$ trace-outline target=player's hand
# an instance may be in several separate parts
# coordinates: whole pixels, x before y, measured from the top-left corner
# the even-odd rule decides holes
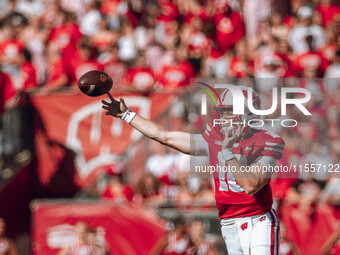
[[[244,130],[244,126],[239,126],[236,130],[228,131],[225,134],[225,138],[222,144],[222,149],[232,148],[235,142],[239,142],[241,140]]]
[[[111,103],[107,102],[104,100],[102,100],[103,105],[102,108],[106,110],[107,110],[106,115],[111,115],[118,118],[121,118],[128,108],[123,98],[120,98],[120,101],[115,100],[110,93],[107,93],[111,101]]]

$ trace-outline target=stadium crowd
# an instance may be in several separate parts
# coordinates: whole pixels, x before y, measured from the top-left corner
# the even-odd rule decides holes
[[[113,78],[115,86],[123,91],[138,91],[142,92],[185,89],[190,86],[190,78],[254,78],[252,84],[260,94],[267,95],[278,82],[278,78],[299,78],[297,86],[309,89],[313,95],[307,108],[314,114],[312,120],[296,116],[300,124],[293,129],[271,128],[286,141],[285,153],[279,164],[285,165],[336,164],[340,162],[340,81],[340,2],[328,0],[295,0],[287,1],[251,0],[185,0],[72,0],[2,0],[0,4],[0,113],[17,104],[22,91],[43,93],[52,92],[64,87],[74,86],[81,75],[92,69],[104,70]],[[146,173],[135,188],[125,184],[116,169],[110,169],[108,185],[102,195],[102,199],[119,199],[137,202],[153,208],[170,201],[180,208],[196,205],[206,208],[214,206],[213,185],[210,178],[202,179],[189,178],[188,161],[183,155],[171,153],[150,156],[146,165]],[[284,219],[281,208],[293,208],[312,216],[318,206],[327,204],[336,218],[340,219],[340,180],[335,173],[312,174],[308,176],[296,176],[288,178],[273,177],[272,183],[275,206]],[[293,248],[295,240],[281,239],[284,244],[280,254],[300,254]],[[323,246],[323,254],[330,254],[331,246],[339,239],[338,235]],[[169,234],[169,241],[181,243],[181,238],[174,236],[176,229]],[[188,254],[215,254],[213,246],[210,252]],[[262,78],[272,78],[266,82],[257,82]],[[193,223],[192,228],[203,228],[199,224]],[[338,241],[337,251],[333,248],[333,255],[340,250]],[[280,113],[276,112],[270,117],[279,117]],[[293,110],[289,115],[294,116]]]

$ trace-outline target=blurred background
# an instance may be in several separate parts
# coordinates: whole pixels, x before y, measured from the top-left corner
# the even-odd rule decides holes
[[[0,0],[0,7],[0,218],[0,254],[188,254],[227,254],[220,230],[211,178],[196,178],[190,175],[190,158],[144,138],[125,123],[105,116],[100,101],[107,97],[91,98],[80,93],[76,85],[79,78],[88,71],[95,69],[104,71],[112,77],[114,85],[111,92],[115,98],[124,97],[129,107],[143,116],[156,121],[168,129],[199,132],[205,129],[205,120],[198,115],[190,114],[190,88],[197,78],[208,82],[224,78],[256,88],[263,99],[264,107],[270,106],[271,90],[274,86],[300,86],[312,92],[312,98],[306,107],[313,113],[312,118],[301,118],[294,110],[288,112],[289,116],[300,121],[296,128],[267,127],[284,138],[286,145],[283,157],[278,164],[287,165],[334,164],[333,171],[283,178],[275,174],[271,182],[274,198],[274,207],[281,218],[281,238],[280,255],[297,255],[340,254],[339,228],[340,194],[339,164],[340,156],[340,1],[322,0],[188,0],[184,1],[174,0]],[[282,118],[278,110],[270,118]]]

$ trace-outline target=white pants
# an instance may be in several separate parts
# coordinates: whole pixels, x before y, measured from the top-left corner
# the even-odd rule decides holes
[[[221,219],[221,228],[223,237],[227,247],[228,255],[278,255],[278,251],[280,242],[279,221],[275,211],[272,209],[265,214],[257,216],[239,218],[225,219]]]

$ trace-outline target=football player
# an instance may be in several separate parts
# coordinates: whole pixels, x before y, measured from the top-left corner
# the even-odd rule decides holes
[[[279,232],[279,221],[276,213],[272,208],[272,194],[269,182],[271,175],[270,171],[264,171],[265,167],[269,169],[276,165],[276,160],[281,158],[284,147],[284,142],[279,136],[265,130],[251,128],[243,124],[255,117],[250,111],[247,105],[248,96],[252,96],[253,106],[259,108],[260,102],[258,95],[254,92],[249,95],[247,87],[240,87],[244,95],[245,115],[234,115],[232,107],[232,93],[228,89],[224,91],[221,97],[222,104],[216,108],[220,119],[226,119],[229,124],[213,125],[213,122],[208,123],[206,130],[201,134],[190,134],[185,132],[169,131],[157,124],[140,116],[128,108],[123,98],[117,101],[109,94],[111,102],[102,101],[103,109],[107,110],[106,115],[111,115],[125,121],[148,137],[184,153],[198,156],[205,155],[209,158],[212,166],[228,167],[233,171],[222,171],[214,173],[216,205],[221,219],[221,226],[222,234],[226,244],[229,255],[277,255],[280,241]],[[247,172],[243,169],[247,165]]]

